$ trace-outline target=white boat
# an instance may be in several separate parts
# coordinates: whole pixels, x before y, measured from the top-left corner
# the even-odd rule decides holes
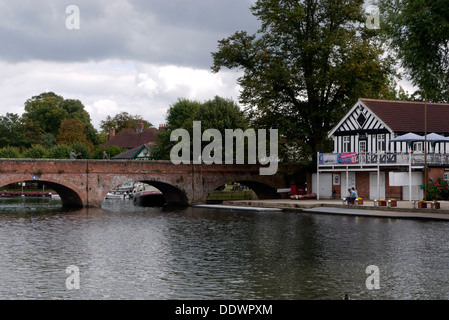
[[[113,190],[109,192],[108,192],[105,198],[108,199],[130,199],[132,195],[131,193],[127,191]]]
[[[50,192],[49,195],[52,200],[61,199],[59,194],[54,194]]]
[[[122,185],[107,193],[106,197],[104,198],[109,199],[130,199],[132,198],[132,194],[133,188],[132,183],[126,183]]]

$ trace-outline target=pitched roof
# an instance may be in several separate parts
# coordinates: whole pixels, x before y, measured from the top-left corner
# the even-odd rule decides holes
[[[409,132],[420,133],[424,133],[425,131],[424,117],[425,113],[425,102],[398,101],[367,99],[358,99],[395,132],[401,132],[405,133]],[[449,134],[449,104],[437,103],[427,103],[427,132],[444,133]]]
[[[114,159],[135,159],[142,151],[145,148],[149,150],[151,150],[154,146],[154,144],[149,144],[145,145],[141,145],[129,150],[123,152],[111,158]]]
[[[156,134],[158,130],[155,128],[147,128],[142,130],[142,132],[136,132],[136,129],[123,129],[118,133],[112,137],[111,137],[109,141],[102,145],[101,147],[105,147],[113,145],[128,149],[132,149],[146,144],[155,143],[157,139],[157,135]]]

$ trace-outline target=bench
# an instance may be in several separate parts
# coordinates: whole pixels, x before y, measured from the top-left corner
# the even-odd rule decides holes
[[[346,196],[345,198],[340,199],[342,200],[342,205],[348,205]],[[354,205],[359,205],[359,200],[357,199],[354,200]]]

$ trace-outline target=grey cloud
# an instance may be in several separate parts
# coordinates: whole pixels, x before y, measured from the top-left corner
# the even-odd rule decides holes
[[[0,52],[0,59],[10,62],[18,62],[32,60],[55,61],[67,62],[112,59],[131,60],[157,64],[171,64],[207,68],[211,66],[211,52],[216,50],[218,40],[228,36],[238,30],[257,31],[258,23],[249,10],[251,0],[103,0],[95,1],[81,0],[76,2],[81,14],[81,30],[69,30],[64,26],[68,15],[65,10],[69,3],[59,1],[41,0],[37,1],[25,0],[8,1],[0,0],[0,41],[2,45]]]

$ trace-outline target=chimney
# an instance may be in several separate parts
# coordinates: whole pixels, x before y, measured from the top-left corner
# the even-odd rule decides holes
[[[137,123],[136,132],[138,133],[142,133],[144,128],[144,125],[142,120],[138,120]]]
[[[110,139],[115,136],[115,128],[111,128],[109,132],[109,139]]]

